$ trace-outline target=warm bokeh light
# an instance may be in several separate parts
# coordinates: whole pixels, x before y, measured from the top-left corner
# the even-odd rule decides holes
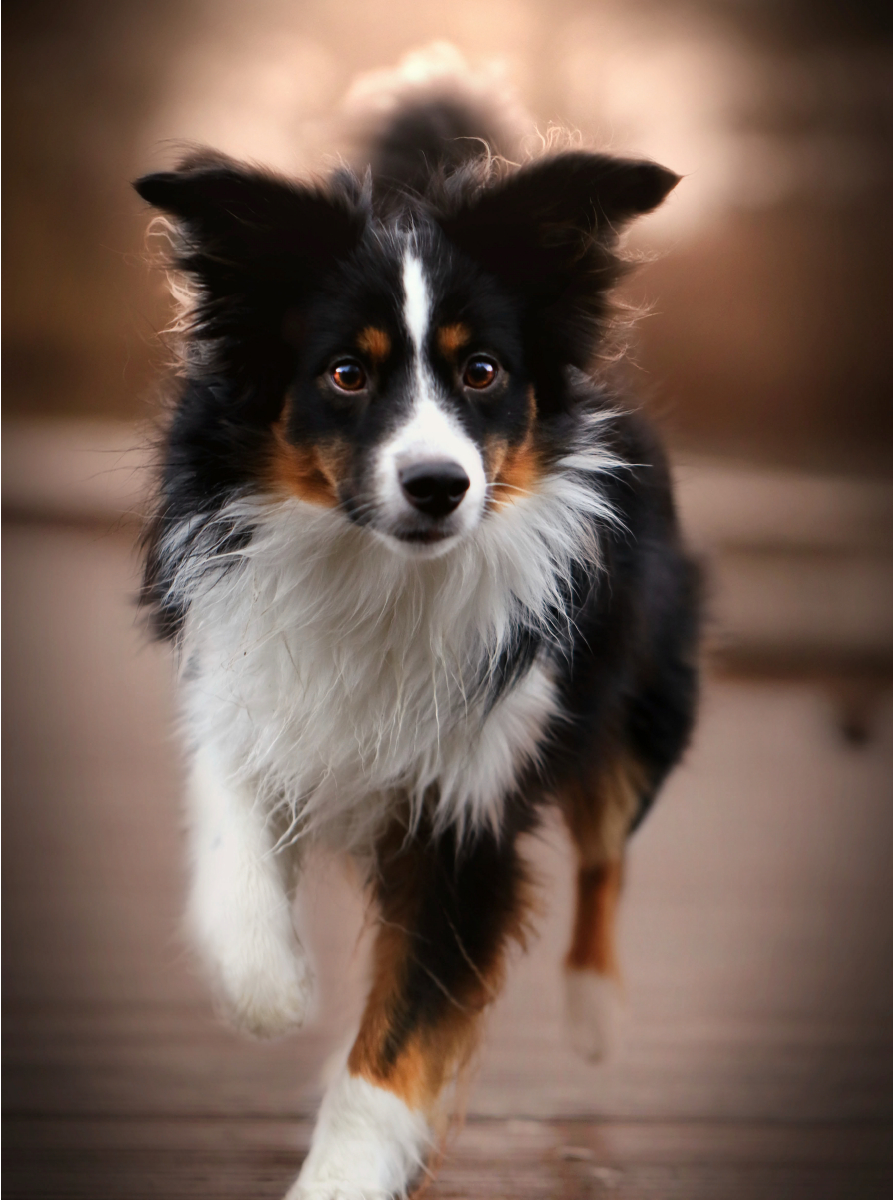
[[[9,411],[151,415],[165,310],[161,283],[140,266],[145,214],[126,181],[175,159],[182,144],[204,144],[287,171],[319,170],[353,149],[360,104],[384,73],[420,47],[439,41],[444,63],[463,55],[487,87],[497,78],[510,93],[508,108],[534,144],[555,124],[575,130],[585,144],[654,156],[686,177],[668,204],[636,233],[635,246],[662,257],[630,287],[635,300],[657,301],[658,314],[642,326],[640,361],[653,407],[683,448],[827,467],[853,465],[886,472],[892,464],[887,329],[893,312],[893,235],[887,215],[891,168],[890,54],[882,13],[865,0],[846,23],[833,5],[617,0],[456,0],[447,7],[383,0],[352,4],[258,0],[124,6],[104,0],[64,5],[47,1],[11,7],[7,19],[7,279],[16,299],[5,311],[6,404]]]

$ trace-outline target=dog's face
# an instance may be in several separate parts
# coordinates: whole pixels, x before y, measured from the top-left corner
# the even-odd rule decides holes
[[[340,506],[348,519],[367,527],[396,550],[415,556],[437,555],[468,534],[515,489],[529,488],[537,468],[533,431],[536,407],[522,352],[518,313],[509,296],[454,248],[434,226],[364,241],[347,263],[338,266],[319,293],[296,340],[297,370],[288,388],[282,415],[276,424],[270,466],[275,485],[314,503]]]
[[[370,194],[343,177],[325,190],[300,187],[218,160],[192,162],[174,173],[147,177],[137,185],[142,196],[177,217],[180,241],[178,265],[198,283],[192,337],[204,350],[196,359],[203,421],[217,424],[208,445],[225,441],[229,470],[240,487],[337,509],[405,556],[426,557],[442,554],[513,498],[533,490],[550,457],[550,430],[562,419],[563,369],[588,364],[605,314],[605,293],[619,271],[614,246],[617,224],[658,204],[677,178],[657,166],[583,154],[566,154],[534,164],[483,188],[477,175],[446,187],[440,197],[378,214]],[[239,428],[245,430],[241,466]]]

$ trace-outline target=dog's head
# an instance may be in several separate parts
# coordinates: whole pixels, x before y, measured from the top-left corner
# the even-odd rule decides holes
[[[627,221],[658,206],[678,177],[654,164],[574,151],[541,159],[512,172],[484,162],[435,180],[424,197],[378,191],[345,172],[318,186],[294,183],[215,157],[192,158],[175,171],[147,176],[135,184],[140,195],[174,219],[177,245],[175,266],[192,278],[195,296],[189,323],[188,383],[181,401],[180,430],[201,443],[210,486],[297,496],[307,503],[338,508],[348,520],[366,526],[393,548],[420,557],[443,553],[500,506],[535,488],[569,418],[565,368],[589,365],[605,326],[608,290],[619,274],[616,233]]]

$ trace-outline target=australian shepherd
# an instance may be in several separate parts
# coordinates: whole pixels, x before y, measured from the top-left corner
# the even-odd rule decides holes
[[[618,239],[628,222],[660,205],[678,177],[654,163],[565,148],[512,164],[485,144],[485,123],[453,97],[407,100],[367,146],[368,170],[337,169],[322,181],[291,180],[205,151],[137,182],[137,193],[167,217],[184,314],[182,367],[163,447],[156,506],[146,534],[143,597],[157,632],[179,649],[183,722],[189,751],[190,930],[233,1020],[256,1035],[278,1036],[303,1022],[312,980],[290,911],[308,853],[322,843],[359,861],[378,917],[368,1000],[350,1053],[325,1095],[309,1153],[289,1198],[405,1197],[425,1175],[451,1085],[469,1057],[482,1015],[500,988],[507,947],[524,932],[531,894],[520,841],[551,805],[564,815],[577,855],[576,915],[566,960],[567,1009],[574,1043],[588,1057],[601,1055],[617,965],[613,924],[627,842],[690,738],[697,691],[697,573],[681,547],[665,456],[646,422],[597,368],[612,328],[611,290],[624,269]]]

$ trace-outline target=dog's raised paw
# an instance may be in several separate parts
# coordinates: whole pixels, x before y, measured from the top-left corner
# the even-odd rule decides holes
[[[282,1036],[302,1025],[308,1013],[313,993],[312,973],[305,958],[277,947],[277,952],[253,956],[221,971],[220,990],[223,1007],[228,1018],[236,1027],[258,1038],[270,1039]]]
[[[406,1193],[387,1192],[380,1190],[371,1191],[364,1187],[357,1187],[347,1183],[328,1183],[317,1185],[304,1185],[297,1182],[286,1195],[285,1200],[400,1200]]]
[[[622,989],[616,978],[591,969],[567,968],[565,972],[565,1010],[568,1035],[572,1046],[581,1057],[592,1062],[599,1062],[614,1056],[618,1049],[621,1040],[623,1009]]]
[[[394,1200],[394,1193],[379,1191],[370,1191],[347,1184],[330,1183],[306,1186],[298,1183],[293,1186],[286,1195],[285,1200]]]

